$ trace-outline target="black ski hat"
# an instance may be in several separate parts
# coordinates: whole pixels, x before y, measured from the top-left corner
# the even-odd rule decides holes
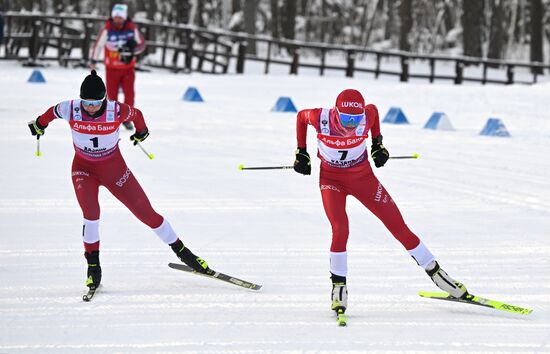
[[[105,98],[106,90],[105,85],[103,81],[100,76],[98,76],[96,71],[92,70],[90,75],[86,76],[84,80],[81,85],[80,92],[80,98],[85,99],[95,99],[97,100]]]

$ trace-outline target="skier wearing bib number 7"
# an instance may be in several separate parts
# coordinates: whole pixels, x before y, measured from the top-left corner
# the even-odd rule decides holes
[[[205,273],[209,270],[208,264],[202,259],[193,254],[182,242],[167,220],[153,209],[146,195],[133,173],[127,166],[118,147],[120,125],[125,122],[131,122],[135,124],[136,131],[130,138],[135,145],[148,137],[149,133],[141,111],[126,104],[105,99],[106,88],[102,80],[93,69],[82,83],[80,90],[80,99],[68,100],[51,107],[43,114],[28,124],[31,134],[40,138],[49,124],[55,119],[62,119],[68,122],[71,128],[75,153],[72,165],[72,181],[76,196],[83,213],[83,229],[82,234],[86,259],[88,264],[86,285],[91,289],[96,289],[100,285],[102,274],[99,259],[100,237],[99,233],[100,207],[98,201],[98,191],[100,186],[104,186],[142,222],[151,228],[162,241],[170,246],[180,260],[198,272]]]
[[[382,138],[377,107],[372,104],[365,105],[364,98],[358,90],[348,89],[340,93],[333,108],[304,109],[297,114],[297,147],[294,171],[306,175],[311,175],[311,161],[306,149],[307,125],[312,125],[317,131],[318,155],[321,161],[319,183],[324,209],[332,228],[332,241],[330,251],[330,270],[332,282],[332,299],[331,308],[338,313],[344,313],[347,307],[347,256],[346,247],[349,231],[346,209],[346,197],[350,195],[356,198],[380,220],[411,256],[427,273],[437,286],[454,297],[459,298],[465,297],[468,293],[465,286],[452,278],[441,268],[433,255],[420,239],[407,227],[397,206],[389,194],[373,173],[368,158],[366,143],[370,131],[372,142],[370,154],[377,168],[383,167],[389,158],[389,153],[382,143]]]

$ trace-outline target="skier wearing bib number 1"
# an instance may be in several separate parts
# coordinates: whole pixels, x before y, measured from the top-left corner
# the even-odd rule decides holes
[[[349,231],[346,210],[346,197],[350,195],[356,198],[379,219],[408,252],[411,256],[427,273],[437,286],[454,297],[461,298],[468,294],[464,285],[450,277],[439,265],[432,254],[419,238],[408,228],[396,204],[383,186],[374,175],[368,159],[366,140],[370,132],[372,143],[370,154],[377,168],[383,167],[389,157],[387,149],[383,146],[378,113],[376,106],[372,104],[365,105],[364,98],[358,90],[348,89],[340,93],[333,108],[304,109],[297,114],[297,147],[294,171],[306,175],[311,175],[311,161],[306,149],[307,125],[311,125],[317,130],[318,156],[321,161],[319,183],[324,209],[332,227],[332,241],[330,251],[330,270],[332,282],[332,298],[331,309],[343,314],[347,306],[347,256],[346,247]]]
[[[104,186],[142,222],[151,228],[162,241],[170,246],[180,260],[198,272],[205,273],[209,270],[207,263],[192,253],[182,242],[167,220],[153,209],[146,195],[133,173],[127,166],[118,147],[120,125],[125,122],[131,122],[135,124],[136,131],[130,138],[135,145],[148,137],[149,133],[141,111],[126,104],[105,99],[106,88],[102,80],[93,69],[82,83],[80,90],[80,99],[68,100],[51,107],[43,114],[28,124],[32,134],[41,138],[50,122],[57,118],[67,121],[71,128],[75,153],[72,165],[72,181],[76,196],[83,213],[83,230],[82,234],[86,259],[88,264],[86,285],[94,290],[100,285],[102,274],[99,259],[100,238],[99,231],[100,209],[98,201],[98,186]]]

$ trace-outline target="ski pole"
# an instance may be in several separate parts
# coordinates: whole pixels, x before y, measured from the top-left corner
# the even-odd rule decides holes
[[[40,150],[40,142],[39,144],[40,139],[40,135],[37,135],[37,146],[35,155],[38,157],[42,156],[42,154]]]
[[[150,160],[154,159],[154,154],[150,153],[148,153],[138,141],[136,141],[136,145],[147,155]]]
[[[295,167],[293,166],[273,166],[253,167],[246,167],[242,164],[241,163],[238,167],[239,170],[266,170],[285,169],[292,169]]]
[[[393,159],[418,159],[420,155],[417,153],[413,153],[412,155],[398,156],[391,156],[388,158]]]
[[[286,169],[292,169],[295,167],[293,166],[273,166],[251,167],[245,167],[244,164],[240,164],[238,167],[239,170],[265,170]],[[420,155],[417,153],[413,153],[412,155],[398,156],[391,156],[388,158],[393,159],[418,159]]]

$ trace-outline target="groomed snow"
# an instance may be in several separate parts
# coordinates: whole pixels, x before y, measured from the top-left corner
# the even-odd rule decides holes
[[[35,157],[36,142],[25,124],[59,101],[77,97],[85,69],[42,68],[47,84],[27,84],[31,70],[9,62],[0,63],[0,158],[2,162],[0,202],[0,353],[362,353],[550,353],[550,115],[548,107],[550,85],[516,86],[429,84],[332,77],[272,75],[177,75],[164,71],[137,74],[136,104],[144,112],[151,134],[143,146],[157,156],[151,161],[128,141],[130,133],[122,130],[120,145],[128,165],[137,176],[157,211],[167,218],[191,249],[207,260],[213,268],[264,285],[259,293],[169,269],[166,264],[177,260],[170,250],[103,188],[100,193],[103,288],[91,304],[82,302],[86,269],[81,240],[82,217],[69,179],[73,150],[68,125],[62,121],[52,122],[41,142],[43,157]],[[298,108],[331,106],[340,89],[360,88],[369,102],[377,104],[382,118],[391,105],[401,107],[411,122],[409,126],[382,125],[386,148],[394,155],[420,153],[419,160],[394,160],[374,172],[394,197],[410,227],[421,237],[449,273],[466,284],[472,293],[535,309],[530,316],[521,316],[479,307],[422,299],[416,292],[437,289],[376,218],[352,198],[347,199],[350,222],[349,259],[349,327],[338,328],[329,307],[328,250],[331,232],[322,208],[318,186],[318,162],[315,158],[313,176],[305,177],[290,171],[238,171],[237,165],[255,166],[291,164],[295,147],[295,115],[269,112],[279,96],[291,96]],[[502,118],[512,138],[482,137],[478,135],[489,116]],[[421,128],[435,110],[447,113],[456,132],[428,131]],[[197,86],[206,102],[190,103],[180,100],[187,86]],[[309,153],[315,156],[315,134],[309,129]]]

